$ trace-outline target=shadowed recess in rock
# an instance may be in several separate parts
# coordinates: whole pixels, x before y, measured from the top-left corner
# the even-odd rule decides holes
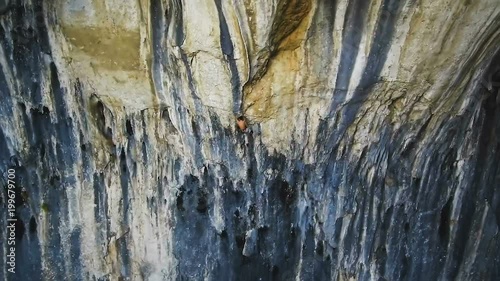
[[[242,94],[241,85],[237,67],[235,62],[233,49],[233,45],[227,24],[221,5],[221,0],[215,0],[219,18],[220,36],[220,41],[222,53],[223,53],[229,67],[231,74],[231,82],[233,98],[233,113],[236,115],[241,115]]]

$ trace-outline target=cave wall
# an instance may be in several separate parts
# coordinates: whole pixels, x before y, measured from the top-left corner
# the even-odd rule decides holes
[[[500,51],[500,6],[498,0],[462,1],[437,0],[287,0],[202,1],[160,0],[78,0],[64,1],[14,0],[0,2],[0,170],[4,187],[8,168],[16,169],[17,210],[17,274],[0,271],[0,280],[259,280],[478,280],[500,280],[500,165]],[[235,127],[235,116],[245,114],[253,132],[244,134]],[[1,235],[6,238],[6,209],[0,209]],[[4,265],[8,245],[0,239],[0,256]],[[6,192],[1,193],[0,204],[6,205]]]

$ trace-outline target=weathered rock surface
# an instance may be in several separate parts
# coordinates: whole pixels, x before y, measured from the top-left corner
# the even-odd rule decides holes
[[[6,186],[7,168],[16,169],[17,206],[17,274],[0,271],[0,280],[500,280],[500,69],[500,0],[336,0],[217,0],[213,1],[169,0],[53,0],[0,0],[0,182]],[[253,132],[244,134],[235,127],[235,116],[246,115]],[[6,210],[2,207],[0,236],[6,237]],[[0,257],[5,265],[8,244],[0,239]],[[1,192],[0,203],[6,205],[6,192]]]

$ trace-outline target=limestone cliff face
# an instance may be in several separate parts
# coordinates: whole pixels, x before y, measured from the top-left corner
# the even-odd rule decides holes
[[[500,0],[211,0],[106,0],[0,0],[0,182],[6,186],[6,169],[15,168],[17,195],[17,274],[0,271],[0,280],[500,280],[500,272],[500,12]],[[236,128],[235,117],[245,115],[253,132],[244,134]],[[6,209],[0,209],[1,235],[6,238]],[[8,246],[1,238],[0,255],[4,265]],[[6,193],[3,189],[0,202],[6,205]]]

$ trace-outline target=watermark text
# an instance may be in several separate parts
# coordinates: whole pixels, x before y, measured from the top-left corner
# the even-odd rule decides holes
[[[15,182],[16,178],[14,169],[9,169],[7,175],[7,185],[8,183],[7,192],[8,201],[7,204],[7,235],[8,239],[7,244],[7,271],[11,273],[15,273],[16,263],[16,222],[17,220],[15,212],[16,193],[15,192]]]

